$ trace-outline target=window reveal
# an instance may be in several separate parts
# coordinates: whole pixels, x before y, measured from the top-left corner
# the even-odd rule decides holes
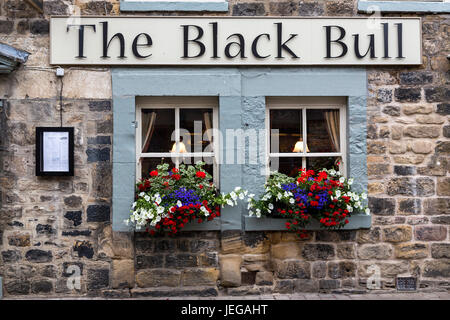
[[[201,100],[197,103],[176,103],[163,101],[156,104],[138,104],[136,113],[138,125],[136,139],[137,150],[136,154],[137,170],[136,179],[145,178],[158,164],[168,163],[171,168],[178,168],[180,164],[193,165],[199,161],[205,162],[205,170],[213,176],[215,184],[217,183],[218,175],[216,161],[217,157],[213,131],[217,126],[216,104],[212,103],[206,103]]]
[[[296,176],[299,169],[303,168],[316,170],[333,168],[345,173],[345,109],[343,105],[332,104],[328,105],[319,104],[279,103],[275,102],[268,104],[267,124],[270,129],[268,145],[270,146],[269,159],[269,171],[276,170],[290,176]]]

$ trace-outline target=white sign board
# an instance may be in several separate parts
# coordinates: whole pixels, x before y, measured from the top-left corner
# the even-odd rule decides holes
[[[422,64],[421,35],[421,18],[306,18],[254,17],[250,18],[234,17],[123,17],[53,17],[50,22],[51,64],[56,65],[243,65],[414,65]]]
[[[69,171],[69,132],[58,132],[48,131],[43,133],[43,171],[60,172],[65,172]]]

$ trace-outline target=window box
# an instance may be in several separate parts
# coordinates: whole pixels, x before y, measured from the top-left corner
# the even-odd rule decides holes
[[[246,216],[245,219],[245,231],[288,231],[286,228],[285,223],[289,221],[288,219],[278,218],[273,218],[263,217],[259,218]],[[347,230],[366,229],[371,227],[371,215],[361,214],[356,214],[349,218],[349,223],[340,230]],[[305,230],[326,230],[319,227],[319,222],[315,220],[312,220],[311,223],[306,226]]]

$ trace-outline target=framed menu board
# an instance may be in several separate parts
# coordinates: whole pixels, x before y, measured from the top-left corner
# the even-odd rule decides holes
[[[74,127],[36,127],[36,176],[74,176]]]

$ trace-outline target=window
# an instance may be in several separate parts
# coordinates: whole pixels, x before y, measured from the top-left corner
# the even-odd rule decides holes
[[[120,10],[123,11],[200,11],[223,12],[228,12],[228,0],[121,0],[120,5]]]
[[[439,13],[441,12],[446,13],[450,12],[450,0],[379,0],[375,1],[369,0],[358,0],[358,10],[364,12],[370,13],[383,12],[413,12],[415,13],[420,12]]]
[[[217,105],[217,99],[211,98],[196,98],[185,97],[181,98],[138,98],[136,103],[137,107],[136,118],[137,123],[136,132],[136,179],[148,177],[150,171],[156,168],[157,164],[168,163],[171,168],[178,168],[180,164],[193,165],[199,161],[205,161],[205,170],[213,176],[214,183],[218,183],[217,158],[218,148],[215,144],[214,137],[214,129],[218,128]]]
[[[322,99],[308,98],[297,99],[293,98],[268,98],[267,103],[266,128],[270,129],[267,142],[269,147],[269,171],[276,171],[292,176],[296,176],[301,168],[316,170],[335,168],[345,174],[346,127],[345,126],[346,112],[344,99],[334,99],[326,98]]]

